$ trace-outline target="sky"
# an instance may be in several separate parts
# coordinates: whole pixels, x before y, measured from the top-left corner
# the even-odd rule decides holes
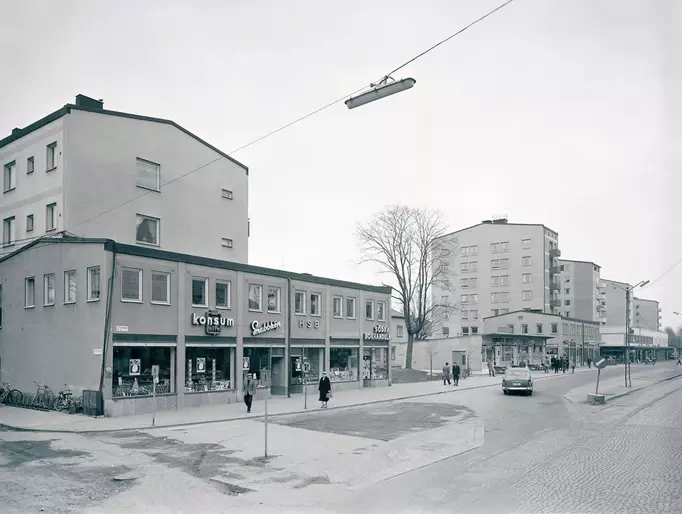
[[[506,213],[510,222],[541,223],[558,232],[562,258],[593,261],[602,266],[602,277],[631,283],[657,279],[682,258],[679,200],[682,178],[682,3],[677,0],[515,0],[512,4],[398,72],[393,78],[414,77],[414,89],[351,111],[341,103],[232,155],[250,167],[250,263],[377,285],[388,279],[360,261],[355,228],[389,203],[439,209],[451,231]],[[179,1],[24,0],[0,2],[0,38],[4,77],[0,90],[0,135],[5,136],[68,103],[79,93],[104,100],[107,109],[172,119],[227,153],[289,122],[365,86],[503,2],[499,0],[345,1],[286,0]],[[661,301],[664,324],[682,324],[672,311],[682,311],[682,268],[681,264],[636,295]]]

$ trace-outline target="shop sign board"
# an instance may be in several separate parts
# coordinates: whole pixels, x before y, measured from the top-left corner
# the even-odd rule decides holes
[[[129,359],[129,375],[132,376],[139,376],[140,374],[141,364],[141,360],[139,359]]]
[[[281,322],[276,320],[266,321],[261,324],[261,323],[256,320],[253,320],[250,326],[252,335],[255,336],[270,331],[279,329],[281,326]]]
[[[244,357],[243,358],[243,370],[244,370],[248,371],[250,368],[250,357],[246,356]]]
[[[199,373],[205,373],[206,369],[206,358],[204,357],[200,357],[196,359],[196,372]]]
[[[234,326],[234,320],[231,318],[223,318],[220,312],[216,311],[210,310],[206,312],[204,316],[199,316],[195,313],[191,313],[191,324],[194,326],[204,326],[206,335],[216,335],[220,334],[222,326],[228,328]]]
[[[369,341],[390,341],[390,333],[388,325],[374,325],[372,332],[364,333],[364,340]]]
[[[299,328],[319,329],[320,327],[320,321],[318,320],[310,320],[300,319],[299,322]]]

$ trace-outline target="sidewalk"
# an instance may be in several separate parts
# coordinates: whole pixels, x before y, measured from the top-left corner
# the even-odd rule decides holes
[[[0,406],[0,425],[15,429],[46,432],[64,432],[83,433],[147,429],[193,425],[249,419],[258,419],[263,417],[264,401],[254,402],[252,414],[246,414],[243,403],[190,407],[179,410],[156,412],[155,427],[153,427],[151,414],[110,418],[106,417],[96,418],[12,407],[8,406]],[[466,379],[460,379],[459,386],[444,386],[441,379],[426,382],[395,384],[389,387],[369,388],[335,392],[327,410],[440,394],[454,393],[458,391],[487,387],[500,386],[501,376],[474,375]],[[290,397],[274,397],[268,400],[268,415],[273,416],[306,412],[318,409],[317,390],[312,390],[308,396],[308,409],[304,410],[304,396],[298,395]],[[557,379],[571,373],[555,375],[552,373],[532,372],[534,379]],[[594,368],[577,368],[576,373],[596,373]]]

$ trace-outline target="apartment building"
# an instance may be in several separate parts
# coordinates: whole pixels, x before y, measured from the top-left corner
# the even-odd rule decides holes
[[[0,218],[2,222],[2,256],[39,237],[64,232],[83,237],[107,237],[125,243],[243,263],[248,262],[248,168],[172,121],[104,109],[104,102],[79,94],[74,104],[69,104],[0,140],[0,165],[3,169],[3,193],[0,197]]]
[[[620,325],[624,327],[626,323],[626,290],[632,286],[626,283],[602,278],[601,283],[603,283],[606,301],[605,302],[607,307],[606,314],[606,324],[612,326]],[[630,319],[632,322],[634,311],[631,303]]]
[[[561,315],[568,318],[573,318],[606,323],[606,296],[604,284],[600,280],[600,266],[590,261],[559,259],[561,289],[558,296],[561,302],[561,306],[558,310]]]
[[[440,327],[434,327],[433,337],[442,337],[478,334],[483,318],[520,310],[551,313],[560,313],[559,291],[560,287],[558,258],[561,254],[558,245],[558,233],[541,224],[509,223],[506,218],[486,220],[479,224],[443,236],[435,243],[448,251],[439,250],[444,257],[435,264],[448,270],[446,278],[433,286],[433,301],[442,304],[458,305],[458,310],[439,321]]]
[[[646,329],[652,331],[661,331],[662,327],[661,323],[662,319],[662,313],[658,301],[634,297],[633,302],[633,312],[632,323],[633,327]]]

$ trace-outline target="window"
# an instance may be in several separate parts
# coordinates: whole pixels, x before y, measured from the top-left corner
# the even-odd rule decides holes
[[[278,287],[268,286],[268,298],[267,309],[269,313],[280,313],[281,289]]]
[[[460,303],[462,303],[464,304],[468,302],[468,295],[466,294],[462,294],[460,298]]]
[[[501,293],[494,292],[496,293],[491,293],[491,301],[492,303],[496,303],[499,302],[500,294]]]
[[[95,267],[89,267],[87,270],[87,301],[98,301],[100,298],[100,270],[99,265]]]
[[[460,254],[463,256],[467,256],[468,254],[468,247],[464,246],[460,248]]]
[[[350,382],[359,380],[359,348],[330,348],[329,353],[330,378],[332,382]]]
[[[470,294],[469,297],[469,302],[472,303],[478,303],[478,294]]]
[[[571,304],[571,300],[567,299],[563,301],[565,306],[570,306]]]
[[[356,299],[352,297],[348,298],[346,298],[346,314],[347,318],[351,319],[355,319],[356,317]]]
[[[462,335],[469,335],[469,327],[462,327]]]
[[[396,360],[396,348],[397,347],[393,346],[391,348],[391,360],[394,361]]]
[[[25,308],[33,308],[35,305],[35,277],[30,277],[25,279]]]
[[[490,252],[493,253],[497,253],[498,251],[498,243],[491,243],[490,246]]]
[[[139,187],[160,192],[160,165],[137,157],[136,162],[136,185]]]
[[[4,193],[10,191],[16,188],[16,163],[17,162],[13,161],[4,165],[3,189]]]
[[[522,257],[522,265],[525,266],[529,266],[533,263],[532,262],[531,256],[526,256]]]
[[[138,214],[137,217],[136,242],[146,244],[155,245],[159,246],[159,231],[160,219]]]
[[[532,298],[532,291],[528,290],[524,290],[523,292],[522,290],[522,300],[531,300]]]
[[[7,246],[15,244],[15,217],[10,217],[3,220],[3,246]]]
[[[471,310],[469,312],[471,319],[476,320],[478,319],[478,310]]]
[[[509,312],[509,308],[503,308],[499,310],[500,314],[505,314]]]
[[[404,335],[404,326],[402,325],[397,325],[396,330],[396,334],[398,338],[402,338]]]
[[[570,288],[565,288],[565,294],[570,294]]]
[[[233,198],[233,193],[231,190],[223,189],[222,190],[222,197],[226,199],[232,200]]]
[[[508,241],[506,242],[500,242],[499,245],[499,251],[502,252],[508,252],[509,250],[509,243]]]
[[[498,316],[499,314],[499,309],[492,309],[491,312],[491,316]]]
[[[35,170],[35,164],[34,157],[32,156],[27,158],[27,174],[30,174],[34,172]]]
[[[500,259],[500,269],[508,269],[509,267],[509,258],[504,258]]]
[[[468,319],[469,311],[465,310],[462,310],[461,313],[461,318],[462,320],[466,320]]]
[[[510,282],[509,279],[509,275],[501,275],[500,278],[500,285],[503,286],[508,286]]]
[[[233,248],[233,240],[229,238],[222,238],[221,241],[221,245],[224,247],[229,248]]]
[[[34,216],[35,215],[31,214],[26,216],[26,232],[30,232],[34,230]]]
[[[471,328],[470,326],[471,332],[471,334],[478,334],[478,327],[476,326],[472,326]]]
[[[462,278],[460,281],[460,286],[463,288],[467,288],[468,286],[469,279],[465,278]]]
[[[469,247],[469,255],[477,255],[477,245],[473,245]]]
[[[536,333],[538,334],[542,334],[543,332],[543,325],[542,323],[538,323],[537,325],[536,323]]]
[[[151,276],[151,303],[160,304],[170,304],[170,273],[156,271],[152,271]]]
[[[530,248],[532,242],[530,238],[526,238],[522,239],[522,248]]]
[[[445,296],[441,296],[440,305],[443,306],[447,306],[449,303],[449,296],[447,295],[443,295]]]
[[[121,270],[121,300],[125,302],[142,302],[142,269],[127,268],[123,267]]]
[[[248,307],[250,311],[262,311],[262,300],[263,290],[262,285],[249,284],[248,293]]]
[[[528,334],[528,324],[522,324],[521,327],[521,333],[524,334]]]
[[[500,281],[500,277],[498,276],[491,276],[491,285],[494,286],[499,286]]]
[[[221,347],[216,348],[194,347],[185,347],[185,365],[186,373],[185,392],[223,391],[235,388],[231,363],[237,349]]]
[[[306,315],[306,309],[305,300],[306,296],[305,292],[301,291],[295,291],[295,296],[294,300],[295,306],[295,314],[302,315]]]
[[[442,329],[442,335],[447,336],[449,336],[449,327],[447,326],[443,326]]]
[[[508,292],[504,292],[500,293],[500,301],[503,302],[509,302],[510,300],[510,293]]]
[[[367,320],[373,320],[374,318],[374,301],[372,300],[367,300],[366,303],[366,311],[365,315]]]
[[[215,298],[216,308],[223,309],[231,309],[231,282],[227,281],[216,281],[215,288]]]
[[[491,264],[490,268],[495,270],[500,268],[500,260],[498,259],[493,259],[491,260]]]
[[[476,288],[478,285],[478,278],[474,277],[474,278],[469,279],[469,287],[474,288]]]
[[[51,231],[56,229],[56,203],[51,203],[46,206],[46,231]]]
[[[76,292],[77,287],[76,276],[76,271],[74,270],[64,271],[64,303],[67,304],[76,303]]]
[[[51,306],[55,304],[55,274],[45,274],[44,277],[44,297],[43,295],[44,302],[44,306]]]
[[[126,397],[144,395],[151,395],[154,390],[158,394],[175,393],[175,348],[165,347],[114,346],[113,353],[111,384],[114,397]],[[153,366],[159,366],[159,378],[158,383],[154,385],[151,372]],[[188,348],[187,356],[191,359],[192,351]],[[213,374],[207,373],[211,378]]]
[[[56,141],[46,146],[46,171],[50,171],[54,170],[57,166],[56,155],[57,145]]]
[[[530,283],[532,279],[532,275],[529,273],[526,273],[522,274],[522,282],[525,283]]]
[[[386,312],[385,305],[386,305],[384,301],[377,301],[377,320],[380,321],[386,321]]]
[[[469,269],[469,263],[467,262],[462,262],[461,265],[461,271],[468,271]]]
[[[565,271],[565,267],[564,265],[560,265],[560,270],[561,272]]]
[[[334,296],[333,299],[333,317],[338,318],[339,318],[343,317],[342,308],[343,302],[343,298],[340,296]]]

